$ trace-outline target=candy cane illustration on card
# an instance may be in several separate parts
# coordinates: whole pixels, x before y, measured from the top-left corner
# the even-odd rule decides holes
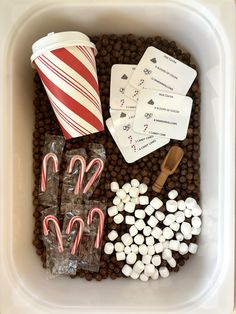
[[[96,67],[95,58],[96,50],[95,46],[86,35],[78,32],[64,32],[62,33],[51,33],[47,36],[37,41],[32,47],[33,53],[31,60],[32,64],[37,70],[49,98],[50,102],[60,124],[64,137],[67,139],[78,137],[102,131],[104,130]]]

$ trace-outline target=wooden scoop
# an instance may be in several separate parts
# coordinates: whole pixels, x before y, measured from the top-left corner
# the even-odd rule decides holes
[[[161,172],[152,187],[153,190],[158,193],[161,191],[169,175],[172,175],[176,170],[183,157],[184,153],[183,149],[177,146],[172,146],[170,149],[161,165]]]

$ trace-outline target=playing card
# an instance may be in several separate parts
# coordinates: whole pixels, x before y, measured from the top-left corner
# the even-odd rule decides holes
[[[106,120],[106,123],[107,127],[120,151],[127,163],[131,163],[136,161],[136,160],[140,159],[168,143],[170,141],[167,139],[157,138],[157,137],[145,143],[139,144],[133,144],[125,148],[121,147],[117,138],[111,118],[110,118]]]
[[[140,91],[144,88],[154,89],[182,95],[186,95],[194,80],[197,74],[196,70],[190,67],[185,64],[154,47],[148,47],[129,80],[129,85],[133,86],[136,90]],[[125,89],[125,95],[136,101],[138,96],[133,90],[133,96],[129,88]]]
[[[152,90],[147,89],[143,89],[139,94],[139,100],[138,100],[135,118],[133,123],[133,127],[134,131],[145,134],[154,135],[165,138],[180,140],[184,140],[186,137],[191,113],[192,105],[192,99],[185,96]]]
[[[145,143],[143,142],[150,141],[155,136],[151,135],[146,135],[140,134],[134,131],[133,130],[133,124],[135,116],[135,111],[123,111],[110,109],[110,112],[113,124],[117,138],[121,147],[126,147],[131,145],[134,144]]]
[[[135,65],[120,64],[116,64],[112,66],[111,73],[110,95],[110,106],[112,109],[119,110],[134,110],[136,107],[136,102],[129,98],[124,94],[124,91],[129,79],[131,76],[136,67]]]

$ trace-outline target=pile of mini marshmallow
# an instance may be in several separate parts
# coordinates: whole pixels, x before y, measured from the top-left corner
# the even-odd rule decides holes
[[[202,211],[195,199],[189,197],[185,200],[175,200],[178,195],[177,191],[173,190],[168,193],[169,200],[165,204],[167,215],[158,210],[163,206],[163,202],[156,196],[150,202],[148,196],[142,195],[147,192],[148,188],[147,184],[141,183],[136,179],[132,179],[130,183],[126,183],[120,188],[117,182],[111,182],[111,191],[117,193],[113,200],[113,205],[108,210],[108,214],[116,224],[121,224],[125,219],[125,223],[130,226],[129,231],[121,236],[121,242],[115,242],[119,235],[116,230],[112,230],[108,235],[110,242],[107,242],[104,247],[104,252],[109,255],[115,251],[117,261],[127,261],[122,269],[122,273],[126,276],[143,281],[148,281],[150,278],[156,281],[159,277],[166,278],[170,275],[167,267],[163,266],[160,267],[162,260],[166,260],[170,267],[176,268],[176,261],[172,255],[172,251],[184,255],[188,253],[196,254],[199,245],[194,243],[186,244],[183,240],[191,240],[192,235],[199,235],[201,231],[201,217]],[[158,227],[160,221],[166,226],[162,229]],[[185,221],[187,218],[191,219],[191,224]],[[139,205],[146,206],[141,209]],[[140,255],[141,259],[137,260]],[[123,215],[124,211],[127,214]]]

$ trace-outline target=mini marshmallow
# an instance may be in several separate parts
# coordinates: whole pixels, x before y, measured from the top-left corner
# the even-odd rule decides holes
[[[154,245],[155,251],[157,254],[163,252],[163,250],[164,248],[162,243],[157,243]]]
[[[117,197],[118,197],[122,200],[126,197],[126,193],[123,189],[119,189],[116,193]]]
[[[152,231],[151,227],[149,226],[145,226],[145,228],[143,230],[143,234],[146,236],[150,236],[150,235]]]
[[[183,241],[184,237],[182,233],[181,232],[177,232],[175,236],[176,236],[176,240],[180,241],[179,242]]]
[[[104,250],[105,254],[109,255],[113,253],[114,249],[114,247],[113,243],[109,242],[107,242],[104,247]]]
[[[129,213],[133,213],[135,208],[135,203],[131,202],[127,202],[124,207],[124,210]]]
[[[144,210],[142,209],[136,209],[134,213],[135,217],[139,219],[144,219],[146,214]]]
[[[149,277],[155,273],[155,266],[152,264],[147,264],[146,266],[145,264],[144,270],[144,274]]]
[[[143,255],[142,258],[143,265],[144,263],[146,265],[151,263],[152,256],[150,255]]]
[[[125,204],[130,201],[130,197],[127,193],[125,197],[123,200],[122,200],[124,204]]]
[[[179,253],[182,255],[184,255],[188,253],[188,245],[186,243],[182,243],[180,244]]]
[[[111,181],[110,188],[112,192],[117,192],[119,189],[119,184],[116,182],[112,182]]]
[[[132,186],[129,191],[129,195],[134,198],[137,198],[139,194],[139,189],[136,187],[134,187]]]
[[[168,194],[169,199],[173,200],[178,196],[178,192],[175,190],[171,190]]]
[[[159,273],[162,278],[166,278],[169,277],[169,271],[167,267],[160,267],[159,269]]]
[[[170,211],[168,212],[173,213],[177,211],[177,202],[174,200],[168,200],[166,203],[166,207],[167,211]]]
[[[184,235],[184,239],[189,240],[192,238],[192,234],[187,234],[189,235]]]
[[[135,218],[133,216],[127,215],[125,218],[125,220],[126,224],[130,225],[134,225],[135,221]]]
[[[173,230],[171,228],[167,227],[166,226],[163,230],[163,234],[164,238],[168,240],[172,238],[173,238],[174,234]],[[160,237],[159,240],[160,242]]]
[[[149,197],[147,196],[143,196],[143,195],[139,197],[140,206],[141,205],[145,205],[149,204]]]
[[[116,255],[116,260],[118,261],[122,261],[126,259],[126,256],[124,252],[117,252]]]
[[[116,205],[118,205],[121,201],[121,199],[117,196],[115,196],[113,200],[113,204]]]
[[[144,244],[141,244],[139,247],[139,253],[142,255],[147,255],[148,251],[148,247]]]
[[[153,208],[157,210],[162,207],[163,203],[158,197],[154,197],[151,201],[150,204]]]
[[[132,196],[130,200],[130,201],[136,205],[139,205],[140,204],[139,197],[133,198]]]
[[[199,235],[201,232],[201,228],[192,228],[192,232],[191,230],[192,235]]]
[[[148,236],[150,237],[146,237],[146,244],[149,245],[154,245],[155,243],[154,237],[152,236]]]
[[[133,270],[129,265],[125,264],[122,269],[123,270],[121,270],[123,274],[127,277],[129,277],[131,274]]]
[[[155,249],[154,245],[148,245],[148,255],[152,255],[151,256],[155,254]]]
[[[155,209],[150,205],[149,205],[144,208],[146,209],[144,209],[146,214],[150,216],[152,215]]]
[[[117,231],[113,230],[108,234],[108,237],[110,241],[114,241],[118,236],[118,235]]]
[[[164,249],[169,248],[169,245],[170,241],[166,241],[163,243],[163,247]]]
[[[140,231],[144,229],[146,225],[143,219],[138,219],[135,223],[135,227]]]
[[[184,222],[185,218],[185,215],[183,211],[177,211],[175,214],[175,218],[177,223],[181,223]]]
[[[158,221],[155,217],[156,216],[151,215],[153,216],[150,216],[149,220],[147,222],[148,225],[153,228],[157,225]]]
[[[153,280],[157,280],[159,277],[159,273],[157,269],[156,269],[154,273],[154,274],[151,275],[151,277]]]
[[[131,247],[129,246],[125,246],[124,251],[124,252],[127,256],[130,252],[131,254]]]
[[[177,240],[171,240],[169,243],[169,249],[174,251],[178,251],[180,247],[180,242]]]
[[[124,203],[122,202],[120,203],[116,206],[119,212],[122,212],[124,209]]]
[[[163,222],[164,225],[167,226],[168,226],[175,222],[176,219],[174,214],[168,214],[165,218]]]
[[[116,242],[114,247],[116,252],[120,252],[124,251],[124,244],[121,242]]]
[[[162,253],[162,258],[165,260],[170,260],[168,259],[172,258],[172,253],[170,249],[164,249]]]
[[[117,206],[112,206],[108,208],[107,211],[108,215],[111,217],[112,217],[118,214],[118,211]]]
[[[189,197],[185,200],[185,204],[188,209],[193,209],[196,204],[196,200],[193,198]]]
[[[194,254],[196,254],[198,247],[198,245],[194,243],[190,243],[189,246],[188,251],[189,249],[189,253]]]
[[[177,206],[179,210],[183,211],[186,207],[185,202],[183,200],[179,200],[177,203]]]
[[[133,243],[133,239],[129,233],[126,233],[121,236],[121,240],[125,246],[129,246]]]
[[[138,260],[134,265],[133,267],[133,271],[134,271],[140,274],[144,269],[144,263],[143,265],[142,261]]]
[[[155,214],[155,216],[159,221],[163,221],[165,218],[165,214],[164,213],[160,211],[156,211]]]
[[[118,215],[117,213],[116,217],[115,215],[113,219],[116,224],[118,224],[122,223],[124,219],[123,215],[119,213]]]
[[[162,234],[159,238],[159,242],[162,243],[164,243],[166,239]]]
[[[201,219],[198,217],[193,217],[191,220],[191,221],[193,228],[200,228],[202,223],[201,224]]]
[[[187,222],[183,222],[181,225],[181,231],[183,235],[187,235],[191,234],[192,229],[191,225]]]
[[[152,258],[152,264],[157,267],[158,266],[161,264],[161,257],[158,255],[154,255]]]
[[[139,249],[138,245],[134,244],[132,244],[130,248],[131,248],[131,252],[136,253],[134,254],[138,254],[139,250],[137,249]]]
[[[132,179],[131,182],[130,182],[132,187],[137,187],[141,184],[140,183],[137,179]]]
[[[173,268],[175,268],[177,263],[176,262],[176,261],[173,257],[167,260],[167,261],[169,265]]]
[[[148,276],[147,276],[143,273],[142,273],[139,278],[141,281],[146,282],[148,281]]]
[[[138,245],[139,245],[143,244],[144,240],[144,236],[140,234],[137,234],[134,238],[134,242]]]
[[[129,228],[129,232],[132,237],[136,236],[138,234],[138,230],[134,225]]]
[[[131,186],[131,184],[129,183],[125,183],[122,187],[123,190],[127,193],[129,193]]]
[[[192,215],[195,216],[200,216],[202,214],[202,210],[199,205],[196,204],[192,210]]]
[[[130,275],[131,278],[135,280],[139,278],[139,273],[138,273],[133,270],[131,274]]]
[[[170,227],[173,231],[177,232],[179,230],[180,226],[180,224],[176,222],[175,222],[171,224]]]
[[[191,218],[192,216],[192,210],[187,208],[184,210],[184,214],[186,218]]]
[[[132,252],[128,254],[126,258],[126,263],[132,265],[136,262],[137,258],[137,255],[134,253]]]
[[[148,186],[146,184],[142,183],[139,185],[139,193],[141,194],[145,194],[147,192],[148,188]]]

